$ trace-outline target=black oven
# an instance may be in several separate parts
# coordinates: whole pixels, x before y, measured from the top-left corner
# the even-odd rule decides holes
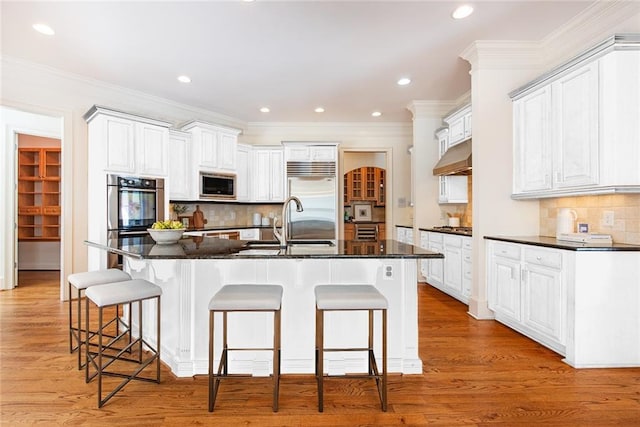
[[[154,222],[164,220],[164,179],[112,175],[107,175],[107,230],[109,239],[139,238],[147,235],[147,230]],[[113,268],[121,265],[121,257],[115,254],[110,254],[108,265]]]

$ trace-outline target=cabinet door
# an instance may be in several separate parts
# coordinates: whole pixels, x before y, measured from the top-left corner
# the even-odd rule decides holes
[[[489,283],[490,288],[488,306],[498,314],[509,317],[519,322],[521,319],[521,292],[520,281],[521,269],[520,262],[515,260],[492,255],[491,261]]]
[[[462,254],[462,284],[463,282],[462,290],[462,294],[467,298],[471,296],[472,276],[472,251],[469,249],[463,249]]]
[[[464,139],[468,139],[468,138],[472,137],[472,115],[473,114],[469,113],[464,116]]]
[[[434,259],[428,261],[427,277],[427,282],[432,285],[439,286],[443,286],[444,282],[444,259]],[[439,253],[443,253],[443,247],[441,244],[433,242],[429,242],[428,250]]]
[[[531,191],[548,190],[552,189],[552,161],[550,125],[551,117],[551,88],[546,86],[514,102],[513,108],[514,122],[514,194]]]
[[[217,167],[221,169],[236,171],[237,136],[236,135],[223,133],[219,133],[218,138],[219,149],[218,158],[218,163]]]
[[[564,339],[562,313],[563,301],[561,271],[545,267],[527,263],[523,271],[523,300],[524,304],[523,323],[533,329],[565,345]]]
[[[555,172],[554,183],[555,187],[562,188],[598,184],[598,102],[599,98],[598,89],[598,62],[594,62],[571,73],[561,78],[552,84],[554,111],[553,124],[554,122]]]
[[[135,123],[131,120],[109,117],[105,117],[106,143],[106,170],[111,171],[133,173],[135,168],[134,157],[134,151]]]
[[[190,136],[185,135],[171,134],[168,145],[169,147],[168,153],[169,173],[169,198],[177,200],[187,200],[192,198],[191,191],[191,181],[193,170],[191,163],[191,143]]]
[[[270,151],[270,159],[271,165],[270,169],[271,173],[270,177],[271,193],[270,201],[284,201],[285,198],[284,193],[285,184],[284,161],[283,151],[280,149],[276,149]]]
[[[200,154],[198,160],[200,166],[206,167],[214,169],[218,168],[218,137],[217,133],[209,130],[201,129],[196,132],[196,136],[199,140],[199,152]]]
[[[439,203],[443,204],[446,203],[468,203],[468,181],[466,176],[439,176]]]
[[[135,143],[136,149],[136,171],[142,175],[159,176],[167,176],[167,161],[168,129],[163,127],[144,123],[136,123],[136,139]]]
[[[346,241],[350,241],[355,239],[355,227],[353,223],[345,223],[344,226],[344,240]]]
[[[249,169],[250,147],[237,145],[236,166],[237,173],[236,182],[236,196],[238,201],[250,201],[249,186]]]
[[[386,202],[386,170],[381,168],[376,168],[376,176],[377,181],[376,183],[377,191],[377,195],[376,206],[385,206]]]
[[[363,194],[363,185],[364,179],[363,174],[363,170],[361,167],[350,172],[352,185],[351,188],[350,201],[359,201],[363,200],[364,195]]]
[[[462,292],[462,238],[458,236],[452,236],[446,235],[444,238],[444,285],[461,295]]]
[[[317,147],[311,147],[310,152],[311,161],[334,161],[336,158],[336,153],[337,149],[333,146],[329,146],[323,147],[315,146]]]
[[[254,176],[253,183],[254,181],[253,190],[253,200],[258,201],[269,201],[271,197],[270,191],[271,159],[269,150],[254,150],[254,159],[253,172]]]
[[[464,116],[457,119],[450,123],[449,128],[449,146],[452,146],[464,140]]]
[[[376,169],[378,168],[372,167],[362,167],[362,173],[364,177],[364,184],[363,190],[364,200],[372,201],[376,201],[378,193],[377,188]]]

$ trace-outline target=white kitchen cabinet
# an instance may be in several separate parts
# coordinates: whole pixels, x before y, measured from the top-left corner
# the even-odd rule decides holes
[[[169,134],[168,123],[107,109],[102,107],[94,107],[84,116],[89,124],[90,141],[89,142],[91,154],[94,158],[90,163],[102,171],[151,177],[167,177],[168,169],[167,153]]]
[[[181,130],[189,132],[192,136],[193,146],[195,172],[205,171],[212,172],[220,171],[227,172],[236,172],[237,138],[241,130],[201,122],[193,121],[182,127]]]
[[[286,161],[333,161],[337,160],[337,144],[325,145],[314,145],[298,144],[292,143],[294,144],[286,144],[284,153]]]
[[[472,238],[471,237],[467,238],[463,238],[462,265],[462,291],[463,297],[467,299],[467,301],[470,299],[472,290]]]
[[[421,245],[429,250],[443,254],[445,259],[424,260],[423,273],[428,283],[464,303],[468,304],[471,293],[472,257],[472,237],[446,233],[421,231]]]
[[[640,71],[640,40],[625,41],[624,50],[615,50],[620,40],[614,37],[589,51],[524,87],[512,92],[513,108],[514,166],[513,198],[539,198],[622,192],[640,193],[640,170],[637,166],[640,156],[637,145],[632,143],[640,137],[638,122],[640,115],[640,84],[637,76]]]
[[[396,226],[396,240],[400,242],[413,245],[414,243],[413,229],[409,227],[400,226]]]
[[[466,176],[439,176],[439,186],[438,201],[440,204],[453,203],[468,203],[468,181]],[[446,128],[442,128],[437,130],[435,135],[439,145],[439,156],[441,157],[445,153],[449,146],[449,129]]]
[[[563,264],[569,264],[567,251],[513,243],[488,241],[488,260],[489,264],[488,279],[489,283],[488,307],[496,313],[496,320],[502,322],[559,353],[565,354],[566,338],[567,292],[567,279],[563,271]]]
[[[253,191],[252,200],[260,202],[280,202],[284,200],[284,177],[283,150],[280,148],[254,148],[253,153],[253,165],[251,169],[253,186]]]
[[[448,146],[450,147],[472,137],[472,121],[471,104],[468,104],[450,114],[443,119],[448,125],[449,130],[448,139]]]
[[[237,145],[236,164],[236,169],[237,173],[236,178],[236,197],[238,202],[245,202],[250,200],[250,160],[252,151],[252,147],[247,145],[239,144]]]
[[[197,197],[196,191],[193,190],[192,176],[191,143],[191,134],[175,130],[170,130],[168,148],[168,156],[169,170],[167,186],[170,200],[195,200]]]

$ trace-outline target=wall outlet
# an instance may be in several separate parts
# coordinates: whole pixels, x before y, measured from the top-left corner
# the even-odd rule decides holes
[[[602,225],[604,226],[613,227],[614,225],[615,218],[614,217],[614,211],[605,211],[603,212],[602,221]]]
[[[394,276],[393,267],[392,265],[383,265],[383,279],[386,280],[393,280]]]

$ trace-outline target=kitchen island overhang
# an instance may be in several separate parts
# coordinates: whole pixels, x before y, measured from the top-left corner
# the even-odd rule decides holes
[[[422,362],[418,355],[417,259],[444,257],[440,254],[391,240],[377,242],[366,247],[359,241],[337,241],[331,245],[298,243],[281,250],[249,248],[246,242],[203,237],[183,239],[176,245],[155,245],[150,238],[123,239],[106,242],[85,242],[90,246],[123,255],[123,267],[132,277],[149,280],[162,288],[161,358],[177,377],[185,377],[208,373],[208,301],[225,284],[280,284],[284,289],[282,308],[282,374],[313,374],[315,370],[315,319],[314,286],[322,284],[372,284],[388,299],[388,368],[390,373],[422,374]],[[271,313],[244,313],[238,317],[230,313],[229,320],[230,345],[246,347],[268,347],[272,338]],[[367,344],[367,316],[365,312],[336,312],[326,317],[326,346],[339,347]],[[235,372],[269,375],[271,366],[270,353],[262,351],[230,353],[230,370]],[[361,372],[367,369],[366,354],[357,352],[328,354],[325,364],[328,373]],[[151,339],[157,327],[153,318],[145,318],[143,334]],[[220,353],[220,331],[216,331],[216,359]],[[381,321],[376,316],[375,327],[378,336]],[[381,354],[380,343],[376,342],[376,355]]]

